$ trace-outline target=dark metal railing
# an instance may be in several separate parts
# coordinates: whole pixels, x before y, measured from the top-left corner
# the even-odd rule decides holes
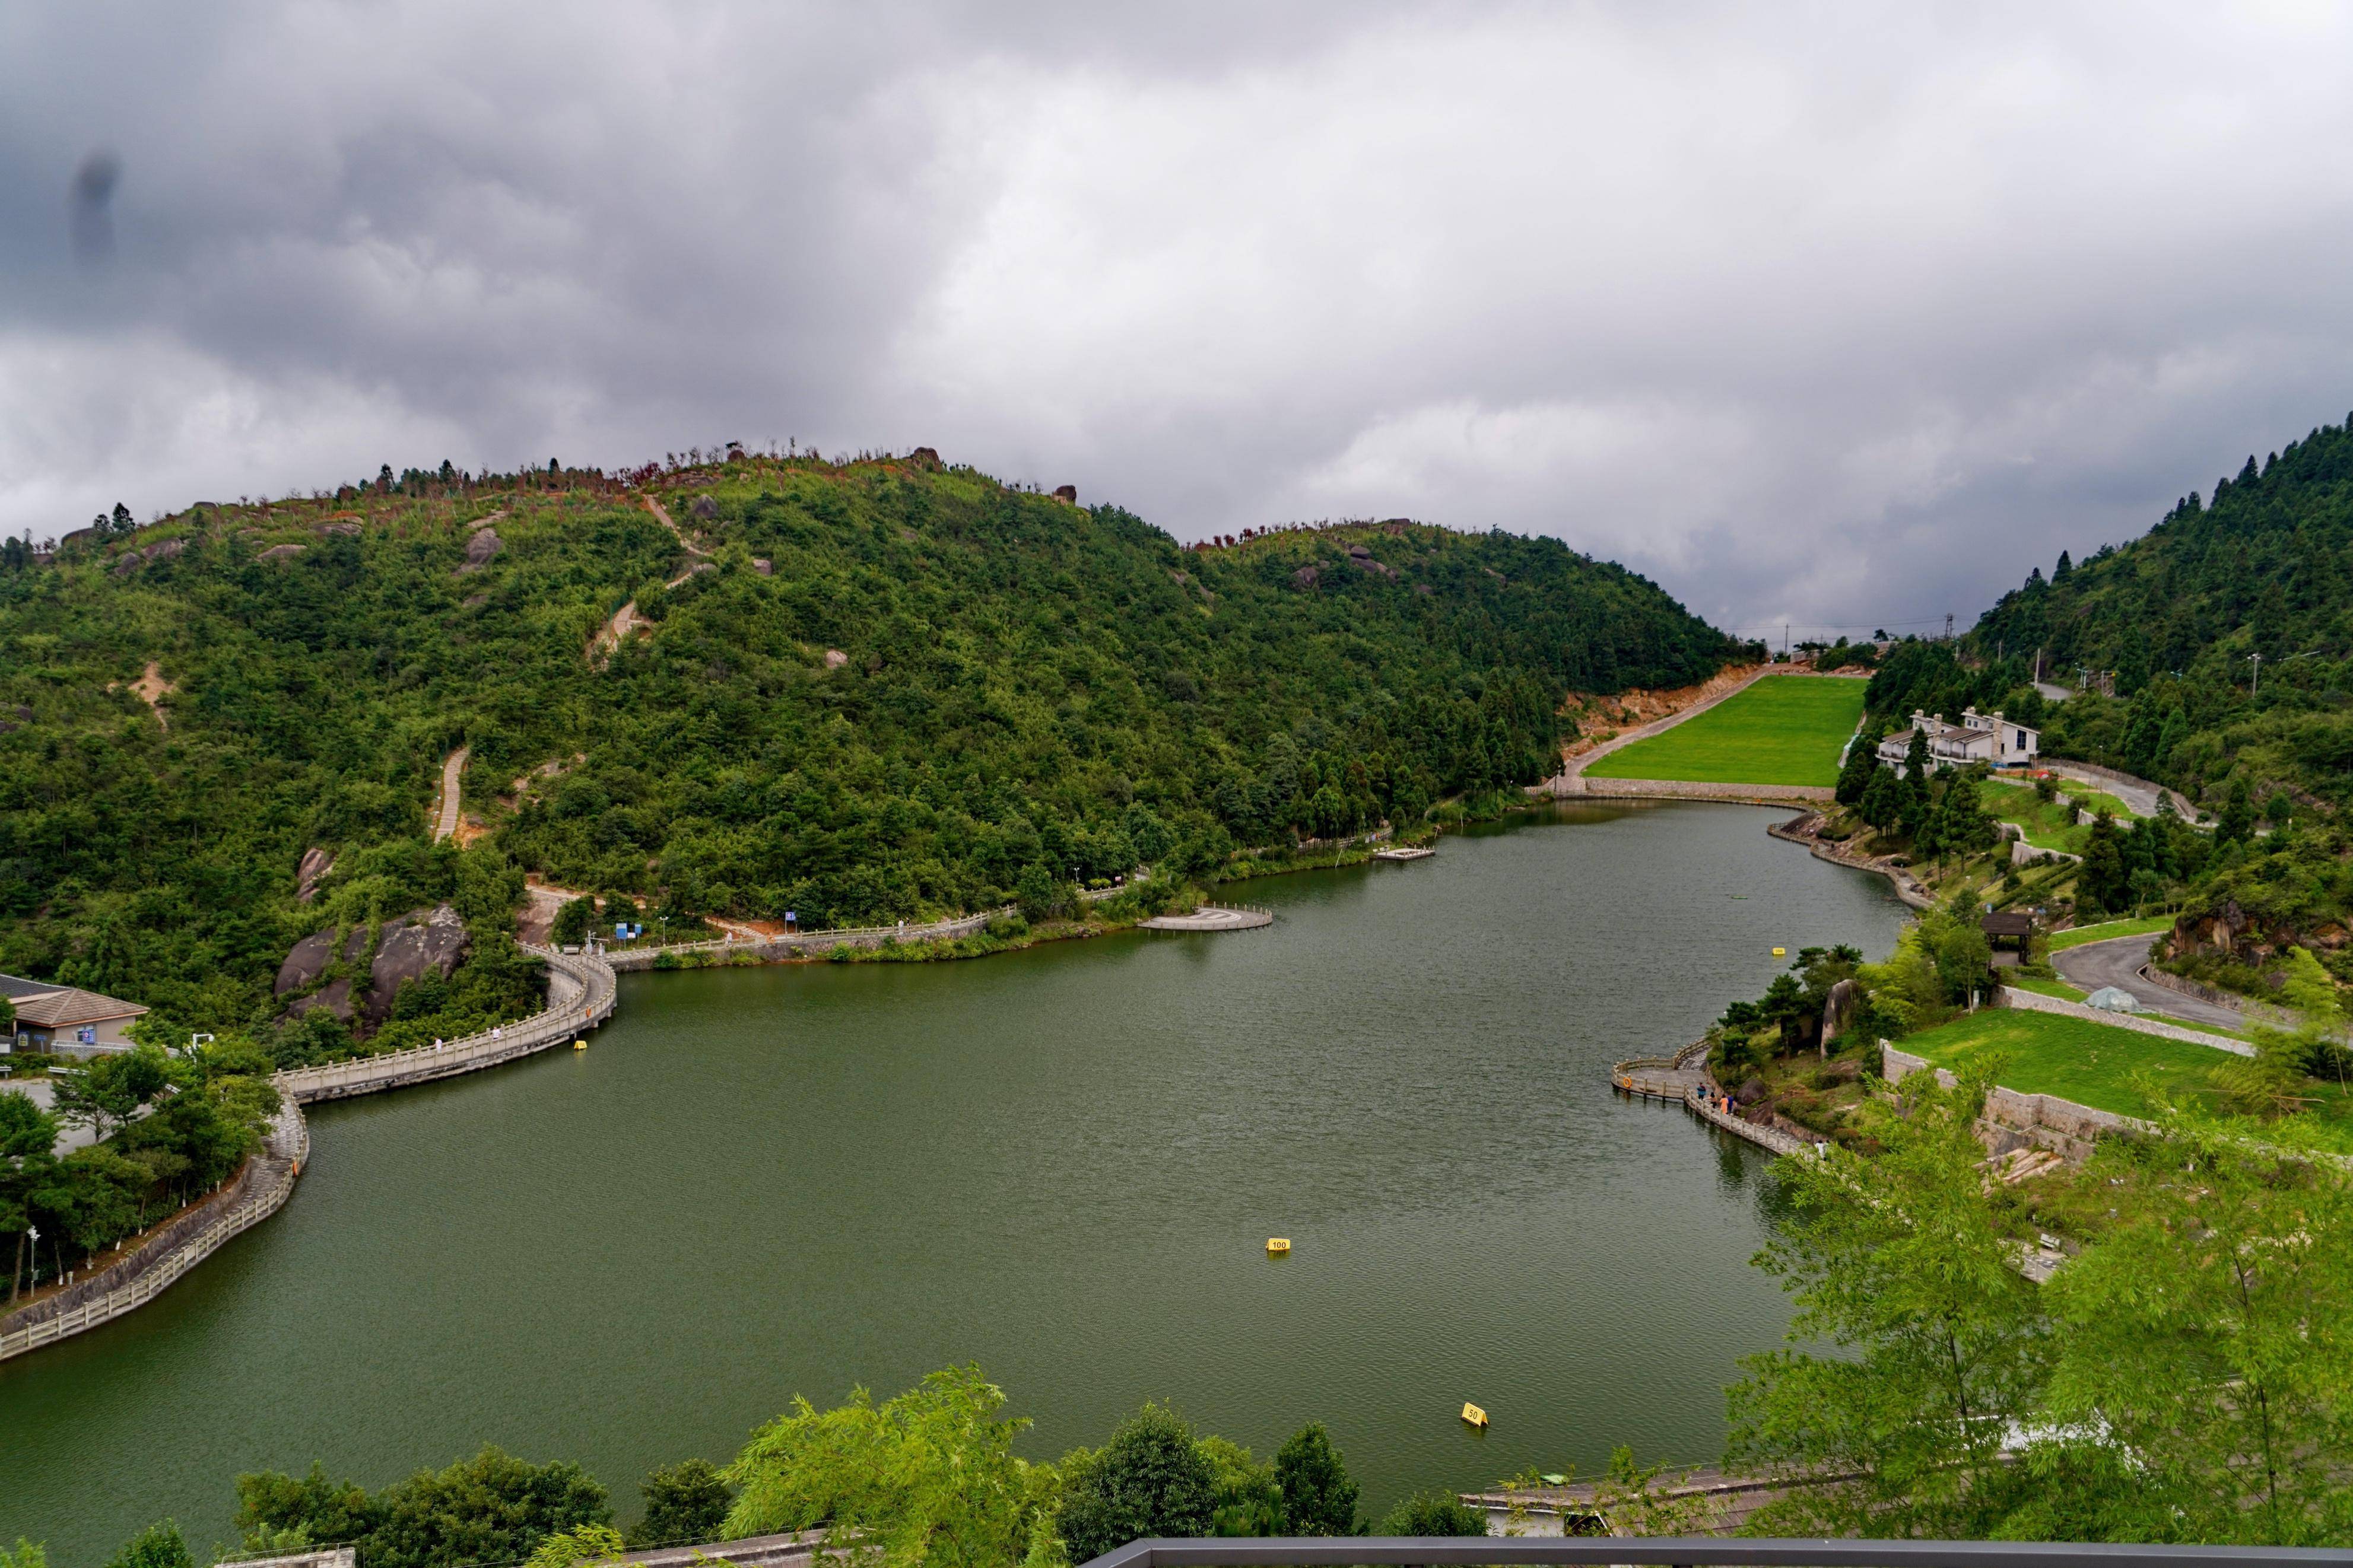
[[[2306,1548],[1873,1540],[1693,1537],[1421,1537],[1147,1539],[1135,1542],[1094,1559],[1083,1568],[1345,1568],[1348,1565],[1662,1565],[1666,1568],[1753,1564],[1764,1568],[2353,1568],[2353,1552]]]

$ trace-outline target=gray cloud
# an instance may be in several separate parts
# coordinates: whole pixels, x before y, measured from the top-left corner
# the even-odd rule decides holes
[[[2138,532],[2179,494],[2353,405],[2353,314],[2338,275],[2353,228],[2353,21],[2321,8],[1531,7],[799,8],[731,4],[474,6],[412,0],[326,5],[256,0],[217,7],[16,7],[0,19],[0,531],[59,533],[120,498],[142,513],[204,497],[307,489],[406,462],[629,461],[692,444],[791,437],[831,449],[926,443],[1011,478],[1077,484],[1189,536],[1291,518],[1396,514],[1550,533],[1644,571],[1723,626],[1882,625],[1974,612],[2034,564]],[[99,147],[121,155],[111,267],[77,267],[69,196]]]

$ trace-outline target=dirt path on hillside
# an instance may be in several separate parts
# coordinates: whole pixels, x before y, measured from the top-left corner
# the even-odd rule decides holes
[[[670,530],[690,554],[708,558],[710,553],[693,542],[678,526],[659,501],[650,494],[643,497],[649,510]]]
[[[158,662],[151,659],[146,664],[140,679],[128,684],[128,689],[148,705],[163,729],[169,731],[169,721],[160,705],[161,699],[176,692],[176,686],[162,678]],[[109,689],[121,689],[122,683],[113,683]]]
[[[470,748],[461,745],[444,761],[434,835],[436,843],[457,833],[459,823],[461,799],[460,778]]]
[[[592,640],[588,652],[591,666],[601,668],[627,638],[638,631],[650,629],[651,623],[638,614],[634,598],[622,605]],[[684,572],[665,583],[665,587],[675,589],[698,573],[716,569],[708,552],[700,547],[681,531],[658,500],[649,495],[643,498],[649,511],[669,529],[690,555],[699,558]]]

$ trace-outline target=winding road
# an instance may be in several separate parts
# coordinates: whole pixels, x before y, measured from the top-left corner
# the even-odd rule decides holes
[[[2086,943],[2052,954],[2052,963],[2066,983],[2088,993],[2110,985],[2133,994],[2147,1010],[2175,1019],[2201,1026],[2237,1029],[2249,1022],[2247,1015],[2235,1009],[2200,1000],[2151,984],[2137,973],[2148,961],[2155,936],[2144,934]]]

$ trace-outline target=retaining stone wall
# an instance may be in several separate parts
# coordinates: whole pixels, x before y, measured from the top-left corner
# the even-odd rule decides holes
[[[2051,1151],[2073,1166],[2088,1160],[2097,1137],[2147,1129],[2147,1123],[2044,1094],[2025,1094],[1995,1085],[1989,1092],[1978,1131],[1996,1155],[2031,1145]],[[1930,1066],[1926,1059],[1882,1040],[1883,1075],[1891,1085]],[[1957,1080],[1948,1070],[1937,1068],[1935,1074],[1939,1084],[1949,1087]]]

